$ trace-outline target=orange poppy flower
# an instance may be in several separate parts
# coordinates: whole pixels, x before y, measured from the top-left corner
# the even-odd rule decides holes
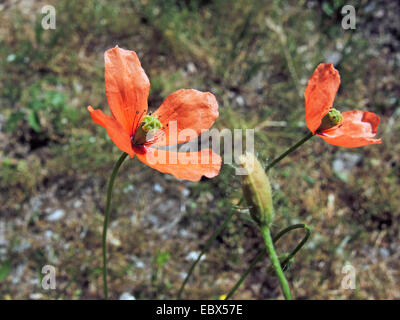
[[[154,147],[183,143],[193,139],[193,135],[184,135],[178,134],[186,129],[190,129],[198,136],[203,129],[208,129],[212,126],[219,114],[217,101],[213,94],[190,89],[181,89],[169,95],[153,115],[147,115],[150,84],[149,80],[135,52],[116,47],[105,52],[105,89],[112,116],[106,115],[100,110],[94,110],[90,105],[88,109],[94,122],[104,127],[114,144],[121,150],[129,154],[132,159],[135,153],[140,161],[161,172],[170,174],[180,179],[198,181],[203,175],[210,178],[218,175],[221,165],[221,157],[210,149],[202,150],[198,152],[176,152]],[[169,128],[169,123],[173,123],[176,130],[175,134]],[[151,131],[150,139],[145,135]],[[172,133],[175,137],[170,137]]]
[[[358,147],[370,144],[377,144],[381,143],[381,139],[374,139],[378,126],[380,120],[379,116],[372,112],[356,110],[348,111],[341,113],[332,107],[340,82],[339,72],[331,64],[321,64],[318,66],[309,80],[305,93],[305,112],[306,124],[311,132],[318,135],[327,142],[333,145],[347,147]]]

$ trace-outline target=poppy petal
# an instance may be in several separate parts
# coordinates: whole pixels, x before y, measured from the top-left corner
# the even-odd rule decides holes
[[[202,130],[206,130],[210,128],[218,117],[218,104],[214,95],[209,92],[203,92],[192,89],[181,89],[168,96],[161,105],[154,113],[158,118],[164,127],[160,132],[154,144],[158,146],[173,145],[186,142],[200,135]]]
[[[353,147],[359,147],[370,144],[380,144],[382,139],[374,139],[378,126],[380,120],[379,116],[374,113],[366,111],[354,110],[352,111],[347,111],[342,113],[343,119],[342,123],[338,126],[317,134],[327,142],[333,145],[352,148]]]
[[[130,137],[128,133],[124,130],[120,124],[114,117],[106,115],[100,110],[95,110],[89,105],[88,109],[94,122],[100,125],[106,129],[109,136],[116,146],[121,150],[129,154],[132,159],[135,154],[132,147]]]
[[[329,64],[319,64],[318,66],[309,80],[305,93],[305,113],[306,123],[310,131],[314,134],[319,127],[322,119],[329,111],[332,108],[335,97],[340,84],[340,79],[339,72],[335,69],[331,63]]]
[[[105,89],[108,102],[112,113],[128,134],[131,135],[142,115],[147,114],[148,104],[148,99],[150,84],[149,80],[145,72],[142,68],[139,60],[135,52],[123,49],[117,47],[107,50],[104,55],[105,63]]]
[[[151,167],[163,173],[167,173],[172,175],[179,179],[194,181],[199,181],[203,175],[210,178],[217,176],[220,170],[222,161],[220,156],[209,149],[205,149],[198,152],[177,152],[154,148],[147,146],[144,152],[137,152],[137,156],[139,160]]]

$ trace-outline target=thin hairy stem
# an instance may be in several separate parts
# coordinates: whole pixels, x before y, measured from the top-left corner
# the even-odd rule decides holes
[[[217,229],[209,239],[206,245],[202,251],[200,255],[196,260],[191,266],[187,275],[178,293],[177,298],[180,299],[182,292],[194,269],[200,260],[201,256],[205,253],[212,244],[212,243],[229,223],[233,215],[232,212],[225,220],[221,227]],[[270,170],[274,166],[278,163],[284,158],[303,144],[311,138],[313,137],[313,134],[310,132],[298,142],[287,150],[274,160],[267,166],[266,171]],[[242,197],[239,202],[240,205],[243,201],[243,197]]]
[[[111,174],[107,189],[106,210],[104,219],[102,239],[103,259],[103,275],[104,291],[104,295],[106,300],[108,299],[108,295],[107,272],[107,233],[108,225],[110,214],[112,194],[114,182],[119,169],[124,161],[128,154],[124,152],[114,166],[113,170]]]
[[[310,132],[299,141],[275,159],[266,167],[266,171],[268,171],[270,169],[283,159],[288,155],[294,151],[303,144],[314,136],[315,135],[311,132]]]
[[[273,242],[268,225],[263,225],[265,226],[261,226],[261,230],[269,257],[271,261],[272,265],[279,280],[284,296],[286,300],[292,300],[292,296],[288,282],[285,276],[278,256],[275,250]]]
[[[310,236],[311,231],[308,225],[302,224],[295,224],[284,229],[277,234],[273,239],[274,244],[285,234],[295,229],[306,229],[306,234],[302,240],[296,247],[281,264],[282,268],[285,268],[286,265],[304,245],[308,240]],[[227,295],[225,299],[226,300],[233,296],[233,295],[244,281],[254,268],[257,263],[267,256],[267,252],[263,250],[257,256],[248,268],[243,274],[231,290]]]

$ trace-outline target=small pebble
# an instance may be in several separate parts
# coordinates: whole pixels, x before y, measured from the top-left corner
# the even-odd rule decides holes
[[[164,189],[160,184],[156,183],[153,188],[154,190],[155,191],[159,193],[163,192]]]
[[[119,300],[136,300],[136,298],[134,296],[127,292],[124,292],[124,294],[123,292],[119,298]]]
[[[45,219],[48,221],[57,221],[64,217],[65,213],[65,211],[61,209],[58,209],[54,211]]]
[[[194,260],[198,259],[200,253],[195,251],[193,251],[189,253],[186,257],[186,259],[190,260]],[[205,259],[205,255],[203,255],[200,260],[201,261],[203,261]]]

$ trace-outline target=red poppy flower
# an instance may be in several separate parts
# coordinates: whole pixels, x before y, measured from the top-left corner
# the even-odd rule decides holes
[[[370,144],[377,144],[381,143],[381,139],[374,139],[380,119],[379,116],[372,112],[356,110],[341,113],[332,107],[340,82],[339,72],[334,68],[332,64],[320,64],[315,70],[308,83],[305,93],[305,112],[306,124],[311,132],[318,135],[327,142],[333,145],[347,147],[358,147]]]
[[[215,96],[208,92],[202,92],[191,89],[182,89],[170,94],[153,115],[146,115],[148,110],[148,97],[150,86],[149,80],[135,52],[122,49],[117,46],[105,52],[105,89],[112,116],[106,115],[100,110],[94,110],[92,106],[88,106],[93,121],[106,129],[109,136],[118,148],[127,153],[133,158],[136,153],[139,160],[153,168],[161,172],[170,174],[180,179],[198,181],[203,175],[210,178],[218,175],[222,161],[219,155],[208,149],[197,152],[176,152],[154,147],[184,143],[194,138],[193,135],[186,135],[178,134],[189,128],[197,137],[203,129],[209,129],[213,124],[218,116],[218,106]],[[176,137],[172,137],[169,128],[169,123],[173,123],[176,128]],[[150,139],[144,135],[149,127],[154,133]]]

